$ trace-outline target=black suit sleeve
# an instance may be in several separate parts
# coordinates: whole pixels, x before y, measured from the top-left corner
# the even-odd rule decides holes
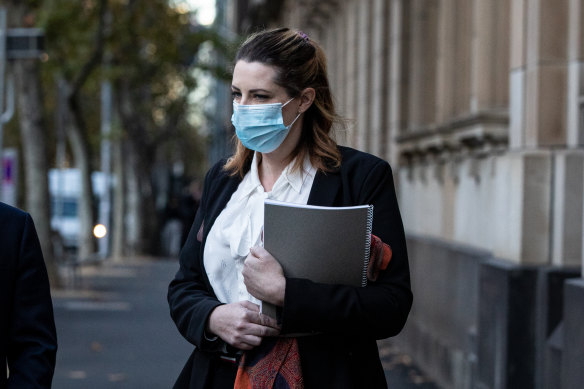
[[[315,283],[305,279],[287,278],[284,304],[282,314],[283,333],[306,332],[320,332],[380,339],[395,335],[400,332],[408,316],[412,301],[407,254],[403,227],[399,210],[390,166],[384,161],[378,160],[361,178],[353,177],[354,197],[356,204],[374,204],[373,232],[393,249],[393,257],[387,269],[381,273],[377,281],[369,283],[367,287],[362,288],[340,285],[330,285]]]
[[[220,340],[210,341],[205,337],[205,329],[208,317],[213,309],[222,303],[211,293],[203,280],[205,270],[201,266],[202,259],[200,255],[203,243],[198,240],[198,232],[202,228],[207,210],[210,182],[213,176],[213,169],[207,175],[200,205],[186,242],[180,254],[180,267],[175,277],[170,283],[167,296],[169,304],[171,316],[179,331],[188,341],[204,351],[216,351],[224,345]]]
[[[57,342],[48,277],[40,245],[33,222],[31,217],[27,214],[20,243],[19,254],[19,259],[16,265],[16,273],[13,308],[10,320],[7,361],[9,370],[8,388],[50,388],[55,365]]]

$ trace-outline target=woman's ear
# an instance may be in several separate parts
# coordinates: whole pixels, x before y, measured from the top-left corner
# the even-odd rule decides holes
[[[313,102],[315,98],[316,93],[314,89],[312,88],[306,88],[301,92],[300,97],[300,104],[298,107],[298,113],[303,113],[309,109]]]

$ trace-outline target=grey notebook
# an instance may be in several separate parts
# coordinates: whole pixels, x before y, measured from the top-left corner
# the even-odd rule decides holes
[[[321,283],[365,286],[367,281],[367,268],[369,256],[373,211],[373,205],[345,207],[329,207],[302,205],[280,202],[272,200],[265,200],[264,209],[264,246],[280,263],[287,277],[302,278]],[[265,302],[262,306],[262,312],[275,317],[275,308]]]

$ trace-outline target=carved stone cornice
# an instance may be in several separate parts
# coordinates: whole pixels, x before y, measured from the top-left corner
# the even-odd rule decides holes
[[[440,125],[417,130],[410,130],[399,135],[396,139],[400,149],[400,159],[407,164],[422,162],[450,160],[455,156],[462,157],[469,156],[481,157],[505,149],[508,143],[508,130],[509,118],[507,112],[489,111],[491,112],[482,112],[448,122]]]

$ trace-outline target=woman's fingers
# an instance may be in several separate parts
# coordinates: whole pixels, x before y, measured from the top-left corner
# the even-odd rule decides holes
[[[261,344],[262,337],[254,335],[249,335],[244,335],[234,336],[231,342],[227,342],[231,344],[231,345],[240,349],[247,350],[251,349]]]
[[[239,302],[239,303],[241,306],[251,311],[259,312],[260,310],[260,309],[259,305],[253,303],[247,300]]]
[[[249,293],[253,296],[261,300],[266,301],[279,306],[283,305],[285,293],[285,286],[286,282],[282,268],[275,258],[267,251],[262,247],[252,247],[248,256],[244,262],[244,266],[242,272],[244,283]]]
[[[269,253],[264,247],[260,246],[255,246],[250,248],[250,252],[254,257],[259,258],[260,258],[271,255]]]
[[[229,344],[240,349],[247,350],[260,344],[263,337],[270,336],[276,336],[280,333],[275,320],[259,313],[259,306],[248,301],[239,302],[223,305],[218,307],[213,310],[209,319],[209,325],[211,332],[216,334]]]
[[[272,328],[277,329],[278,331],[280,330],[280,326],[278,324],[276,319],[267,315],[261,314],[259,318],[259,324]]]
[[[243,341],[251,340],[250,344],[258,345],[261,341],[262,338],[267,337],[275,336],[279,335],[279,330],[274,328],[258,325],[252,324],[243,331],[238,331],[237,338],[238,340]]]
[[[240,303],[244,307],[250,311],[246,313],[249,322],[258,324],[260,325],[274,328],[278,330],[280,328],[277,323],[277,320],[269,316],[260,313],[260,309],[258,305],[253,303],[249,301],[244,301]],[[268,336],[275,336],[273,335],[265,335]]]
[[[252,333],[262,337],[268,337],[275,336],[279,335],[279,329],[268,326],[260,325],[254,325],[254,328],[250,330]]]
[[[280,332],[274,328],[257,325],[251,325],[246,331],[240,332],[236,332],[231,340],[225,340],[231,345],[244,350],[248,350],[261,344],[263,338],[269,336],[277,336]]]

